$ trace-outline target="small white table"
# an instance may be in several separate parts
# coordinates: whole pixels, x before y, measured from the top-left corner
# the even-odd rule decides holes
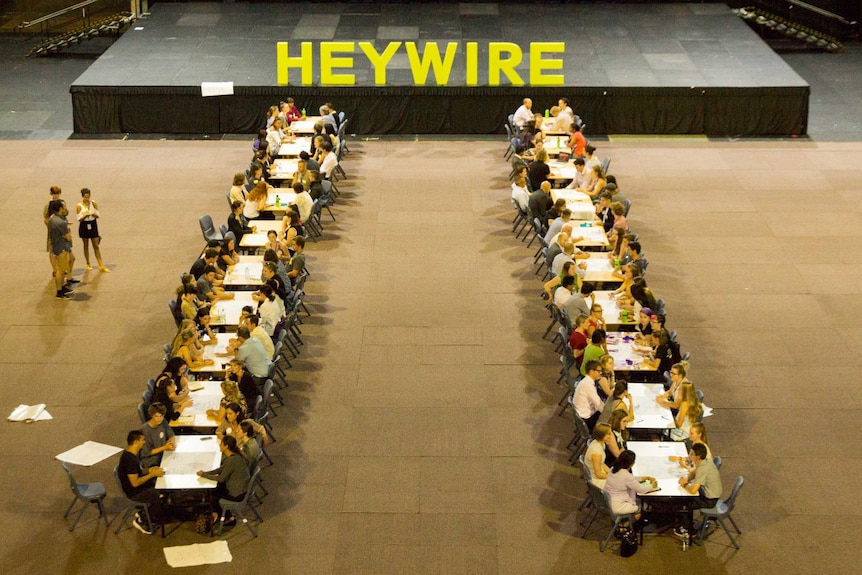
[[[687,471],[676,462],[669,461],[669,456],[687,457],[685,442],[653,442],[629,441],[626,448],[636,453],[636,460],[632,472],[636,476],[650,476],[656,478],[660,490],[642,496],[646,497],[695,497],[680,486],[678,482],[680,478],[687,475]]]
[[[606,283],[620,283],[623,281],[618,277],[613,275],[613,267],[606,254],[602,253],[593,252],[588,259],[577,260],[578,263],[584,262],[587,266],[584,281],[601,284]],[[572,233],[579,233],[580,228],[576,228]]]
[[[293,175],[297,170],[298,162],[296,158],[279,158],[273,161],[270,171],[270,179],[282,180],[284,181],[291,180]]]
[[[221,381],[200,381],[198,382],[189,382],[190,387],[196,390],[190,392],[189,396],[192,401],[192,406],[183,410],[182,415],[176,420],[170,423],[170,427],[207,427],[212,428],[217,427],[216,421],[207,417],[207,409],[218,410],[223,394],[221,390]]]
[[[205,374],[209,376],[216,373],[223,373],[226,369],[225,365],[230,361],[231,357],[221,357],[216,354],[224,354],[231,338],[236,338],[236,333],[215,333],[216,339],[216,344],[205,345],[203,352],[203,359],[210,359],[214,361],[213,365],[204,366],[196,369],[189,370],[197,374]]]
[[[656,369],[644,363],[645,356],[637,352],[633,332],[608,332],[607,337],[607,344],[608,352],[614,359],[614,371],[632,371],[655,372]]]
[[[603,315],[606,325],[623,326],[633,326],[637,324],[637,314],[629,313],[626,321],[622,320],[621,312],[616,299],[611,298],[613,292],[609,290],[597,290],[592,293],[594,302],[602,307]]]
[[[219,439],[214,435],[177,435],[177,450],[164,452],[160,466],[165,470],[165,475],[156,479],[156,489],[211,489],[217,486],[217,482],[197,476],[199,470],[208,471],[219,467],[221,460],[221,453],[219,449]]]
[[[277,154],[282,157],[294,157],[299,156],[301,152],[310,150],[311,142],[311,137],[297,137],[294,141],[286,143],[282,143]]]
[[[647,429],[651,430],[660,429],[670,429],[675,428],[675,423],[670,409],[662,406],[656,402],[656,398],[664,392],[664,386],[660,383],[628,383],[628,389],[633,401],[634,413],[634,421],[628,424],[628,429]]]
[[[298,120],[291,123],[289,127],[294,134],[314,134],[314,126],[316,122],[321,120],[323,116],[306,116],[304,119]]]
[[[256,309],[258,303],[251,298],[254,292],[246,291],[225,292],[234,295],[234,299],[228,300],[219,300],[211,307],[211,326],[237,326],[239,322],[239,317],[244,306],[251,306]]]
[[[241,255],[239,263],[229,267],[224,278],[223,284],[226,289],[230,287],[239,286],[258,286],[263,285],[261,281],[263,265],[263,260],[262,256],[252,255]]]

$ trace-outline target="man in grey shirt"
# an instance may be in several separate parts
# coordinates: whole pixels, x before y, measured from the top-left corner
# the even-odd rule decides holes
[[[706,446],[701,443],[692,445],[689,455],[692,465],[687,476],[680,478],[679,483],[681,487],[691,494],[697,496],[686,501],[687,506],[690,510],[714,507],[724,491],[719,472],[712,459],[707,458]],[[685,511],[680,513],[679,520],[680,525],[674,529],[675,536],[682,537],[687,533],[692,535],[692,511]]]
[[[176,449],[176,441],[174,432],[165,419],[166,409],[162,403],[155,402],[148,409],[149,420],[142,426],[141,431],[144,435],[145,443],[140,455],[141,463],[145,468],[160,465],[163,451],[172,451]]]
[[[50,217],[48,221],[48,226],[51,249],[57,264],[54,278],[56,289],[56,298],[61,299],[70,299],[73,291],[66,281],[71,280],[72,262],[72,238],[68,222],[62,213],[65,209],[64,203],[60,200],[52,200],[49,205]]]

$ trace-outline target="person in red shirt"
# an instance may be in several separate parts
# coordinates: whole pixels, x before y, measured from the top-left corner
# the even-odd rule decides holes
[[[572,129],[569,140],[569,146],[572,150],[573,157],[583,157],[586,145],[586,140],[582,133],[580,127],[573,122],[571,130]]]
[[[588,316],[583,315],[579,315],[575,321],[576,328],[571,333],[569,343],[576,361],[576,365],[579,372],[583,359],[583,354],[588,342],[587,336]]]

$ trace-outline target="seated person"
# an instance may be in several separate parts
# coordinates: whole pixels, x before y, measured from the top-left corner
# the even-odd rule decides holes
[[[153,403],[160,403],[165,406],[166,410],[165,418],[169,421],[176,420],[184,409],[192,405],[192,401],[189,397],[189,389],[187,381],[188,367],[185,361],[181,358],[173,357],[167,363],[165,367],[156,379],[153,394]]]
[[[293,184],[293,189],[296,194],[296,198],[292,206],[298,214],[301,221],[303,222],[307,222],[312,210],[314,201],[306,190],[299,182]]]
[[[232,206],[236,201],[244,202],[246,198],[245,181],[245,175],[241,172],[235,174],[229,194],[229,199]]]
[[[265,181],[259,181],[248,193],[243,209],[242,214],[247,220],[260,219],[268,219],[264,216],[271,216],[271,213],[262,211],[266,208],[268,198],[269,188]]]
[[[270,262],[274,264],[276,268],[276,274],[284,286],[285,296],[282,300],[286,303],[292,300],[294,295],[291,286],[290,278],[287,275],[287,270],[280,257],[276,252],[268,248],[264,253],[263,259],[264,263]],[[265,283],[267,279],[262,270],[261,281]]]
[[[597,365],[597,373],[595,374],[594,381],[598,381],[602,374],[602,370],[599,358],[603,355],[607,354],[606,345],[606,332],[601,329],[595,329],[590,336],[590,344],[585,348],[583,357],[582,370],[582,375],[587,376],[589,367],[587,364],[592,361],[595,361]],[[598,411],[600,412],[605,403],[600,399],[596,389],[596,398],[599,398],[599,402]]]
[[[210,311],[209,307],[205,307],[198,310],[195,319],[195,326],[198,336],[197,340],[204,345],[214,345],[218,344],[216,335],[210,326],[211,320]]]
[[[297,169],[292,176],[293,190],[297,190],[296,184],[301,184],[302,189],[306,191],[310,189],[311,182],[310,179],[310,172],[308,169],[306,161],[299,159],[297,162]]]
[[[152,466],[145,469],[142,465],[139,456],[146,443],[144,434],[138,430],[128,432],[127,439],[127,447],[121,454],[117,470],[118,477],[124,493],[130,499],[139,502],[148,504],[148,509],[151,520],[155,523],[162,521],[163,512],[160,493],[155,488],[156,478],[164,476],[164,470],[159,467]],[[136,516],[132,525],[142,533],[149,534],[153,533],[143,521],[143,516]]]
[[[256,233],[256,227],[248,225],[248,221],[243,214],[244,202],[238,200],[231,203],[232,211],[228,218],[228,228],[230,232],[233,232],[237,242],[241,242],[243,236],[248,233]]]
[[[331,180],[333,170],[339,165],[331,143],[324,141],[320,146],[320,172],[326,180]]]
[[[633,518],[636,522],[641,518],[640,507],[637,500],[637,494],[649,493],[657,488],[657,481],[654,477],[648,476],[634,477],[631,471],[636,459],[634,451],[624,450],[614,463],[603,488],[603,492],[607,494],[610,502],[611,511],[615,514],[634,514]]]
[[[205,302],[214,303],[221,300],[229,300],[234,299],[234,294],[230,293],[226,293],[222,287],[218,287],[214,285],[216,272],[215,266],[207,266],[203,275],[197,280],[197,295],[199,299]]]
[[[172,451],[176,449],[176,443],[175,434],[165,418],[167,410],[163,404],[156,402],[150,405],[148,409],[149,420],[140,428],[145,440],[145,444],[139,455],[142,467],[146,468],[159,465],[164,451]]]
[[[207,265],[216,266],[220,251],[218,248],[207,247],[204,251],[203,255],[194,262],[191,267],[189,272],[193,277],[196,282],[204,272]],[[221,279],[217,271],[216,279]]]
[[[530,193],[527,190],[526,167],[523,167],[523,169],[517,173],[511,186],[511,201],[521,210],[525,212],[527,211]]]
[[[611,210],[611,195],[603,191],[598,197],[598,203],[596,206],[596,215],[602,222],[605,233],[610,233],[613,228],[613,224],[615,217]]]
[[[692,501],[686,500],[688,509],[701,509],[714,507],[724,491],[719,472],[712,459],[707,458],[707,451],[705,446],[701,444],[692,445],[689,456],[693,467],[686,477],[680,478],[679,483],[682,488],[692,495],[697,495]],[[675,536],[683,536],[692,532],[692,517],[689,511],[679,513],[679,527],[674,529]]]
[[[213,521],[218,520],[222,510],[219,503],[220,498],[232,501],[240,501],[245,497],[250,477],[248,464],[237,446],[237,438],[230,436],[225,436],[220,438],[220,449],[222,453],[222,465],[211,471],[198,470],[197,476],[217,481],[218,484],[213,495],[212,511]],[[228,520],[223,520],[224,524],[229,525],[236,524],[236,518],[232,517]]]
[[[218,263],[225,269],[238,263],[239,263],[239,255],[236,249],[236,240],[229,235],[222,240]]]
[[[186,329],[181,331],[171,351],[171,358],[182,358],[190,369],[197,370],[214,364],[213,359],[204,359],[195,344],[197,341],[197,331],[194,329]]]
[[[258,388],[251,374],[246,370],[242,361],[236,358],[230,360],[228,369],[227,378],[236,383],[250,410],[256,405],[257,399],[260,395]]]
[[[309,169],[310,179],[310,187],[308,192],[313,201],[319,199],[324,195],[323,186],[321,182],[321,171],[314,169]]]
[[[600,415],[604,405],[596,390],[596,382],[601,373],[601,367],[598,360],[588,358],[586,353],[589,349],[589,345],[584,356],[583,368],[584,376],[576,386],[572,401],[576,413],[586,424],[588,429],[592,432]]]
[[[584,459],[589,475],[586,479],[598,487],[603,488],[609,472],[609,467],[605,464],[607,443],[612,430],[608,423],[597,423],[592,431],[592,440],[589,444],[584,455]]]
[[[244,414],[249,412],[246,399],[242,394],[236,382],[229,378],[221,382],[221,390],[223,395],[220,401],[218,409],[208,409],[206,412],[208,418],[215,420],[217,424],[221,424],[225,417],[225,412],[227,407],[232,404],[238,405]]]
[[[295,209],[291,208],[286,213],[282,221],[282,234],[284,245],[288,251],[292,251],[295,247],[295,239],[299,236],[304,236],[304,229],[298,213]],[[289,260],[290,255],[285,259]]]
[[[295,252],[290,261],[290,265],[287,274],[294,286],[295,286],[297,280],[305,268],[305,256],[304,254],[305,238],[301,236],[298,236],[295,241]]]
[[[274,344],[270,334],[268,334],[263,326],[259,325],[261,319],[255,314],[253,314],[248,317],[248,328],[250,332],[250,336],[260,341],[264,348],[270,358],[274,359]]]

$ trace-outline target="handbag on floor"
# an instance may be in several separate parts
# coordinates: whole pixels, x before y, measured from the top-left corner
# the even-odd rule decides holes
[[[638,548],[638,542],[636,532],[632,529],[628,529],[622,534],[620,548],[620,555],[623,557],[629,557],[635,554]]]

